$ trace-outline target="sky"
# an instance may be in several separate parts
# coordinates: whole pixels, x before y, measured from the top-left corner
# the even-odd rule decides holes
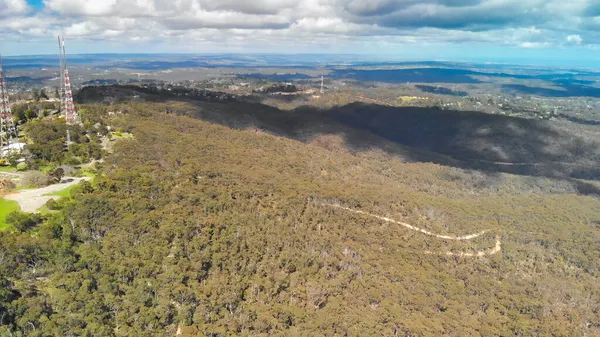
[[[28,55],[51,54],[56,52],[56,34],[63,34],[67,43],[67,51],[74,54],[89,53],[334,53],[359,54],[376,59],[403,60],[434,60],[499,62],[600,68],[600,0],[0,0],[0,52],[4,55]]]

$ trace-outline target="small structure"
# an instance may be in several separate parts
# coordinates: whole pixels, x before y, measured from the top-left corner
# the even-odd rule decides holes
[[[27,143],[16,142],[15,143],[11,143],[6,146],[2,147],[0,150],[0,155],[1,157],[5,157],[12,153],[21,153],[25,147]]]

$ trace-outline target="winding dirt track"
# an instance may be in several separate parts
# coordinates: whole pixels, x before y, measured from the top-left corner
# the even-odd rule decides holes
[[[462,236],[453,236],[436,234],[421,228],[409,224],[385,217],[354,209],[336,204],[326,203],[322,203],[322,205],[333,207],[341,209],[358,214],[370,216],[389,223],[397,224],[412,230],[420,232],[427,235],[446,240],[453,240],[457,241],[470,240],[478,237],[486,233],[488,231],[483,231],[478,233]],[[481,257],[493,255],[501,251],[501,241],[499,236],[496,236],[496,243],[494,248],[473,252],[440,252],[424,251],[423,254],[432,255],[440,255],[466,257]]]
[[[409,229],[417,231],[427,235],[433,236],[437,238],[448,240],[458,240],[456,241],[465,240],[470,240],[478,237],[486,233],[488,231],[484,231],[477,233],[464,236],[453,236],[436,234],[421,228],[411,225],[407,223],[401,222],[385,217],[380,216],[366,212],[334,204],[324,203],[322,204],[325,205],[342,209],[358,214],[361,214],[370,216],[386,222],[393,223],[400,225]]]
[[[432,255],[444,255],[448,256],[471,257],[481,257],[493,255],[501,251],[501,241],[499,236],[496,236],[496,242],[495,247],[491,249],[478,251],[473,253],[474,252],[438,252],[424,251],[425,254]]]

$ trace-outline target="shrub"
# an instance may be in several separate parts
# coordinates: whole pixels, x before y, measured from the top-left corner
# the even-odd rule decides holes
[[[35,171],[33,172],[29,172],[24,175],[22,179],[22,185],[27,186],[39,187],[43,187],[49,185],[49,181],[48,176],[40,172]]]
[[[19,163],[20,162],[18,162],[21,157],[21,155],[17,153],[13,152],[12,152],[8,154],[7,158],[6,158],[9,164],[14,167],[18,167]]]
[[[68,157],[64,162],[65,164],[70,165],[79,165],[81,164],[81,160],[76,157],[72,156],[70,157]]]
[[[45,204],[49,210],[57,210],[59,209],[57,201],[54,199],[49,199]]]
[[[5,179],[0,179],[0,189],[11,189],[16,187],[16,185],[11,180]]]
[[[56,183],[60,183],[61,180],[64,175],[64,169],[60,168],[57,168],[49,173],[48,177],[51,182]]]
[[[17,211],[15,211],[7,215],[6,219],[6,223],[13,226],[16,229],[21,232],[24,232],[37,225],[41,223],[43,219],[41,215],[37,213],[28,213]]]
[[[77,195],[84,194],[88,194],[93,192],[94,190],[91,184],[87,181],[82,181],[77,185],[76,184],[72,190],[71,189],[71,194],[74,198]]]
[[[29,169],[29,165],[25,162],[20,162],[22,163],[18,163],[16,166],[17,171],[25,171]]]

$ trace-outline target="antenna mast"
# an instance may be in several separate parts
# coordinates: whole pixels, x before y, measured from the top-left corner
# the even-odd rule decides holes
[[[64,38],[58,35],[59,49],[59,59],[61,67],[61,83],[62,87],[61,92],[61,112],[65,111],[64,112],[67,125],[71,125],[79,123],[79,116],[76,110],[73,99],[70,79],[67,66],[66,53],[65,47]]]
[[[325,77],[321,76],[321,82],[320,93],[323,94],[324,92],[324,78]]]
[[[64,111],[64,66],[62,48],[61,38],[62,37],[58,36],[58,44],[59,50],[58,57],[59,55],[60,73],[60,92],[59,90],[60,102],[59,113],[63,111]]]
[[[14,123],[13,116],[9,101],[9,95],[4,77],[1,55],[0,57],[0,157],[4,157],[5,153],[2,149],[6,146],[9,146],[11,141],[14,137],[16,135],[16,131]],[[11,150],[9,149],[6,153],[7,153]]]

